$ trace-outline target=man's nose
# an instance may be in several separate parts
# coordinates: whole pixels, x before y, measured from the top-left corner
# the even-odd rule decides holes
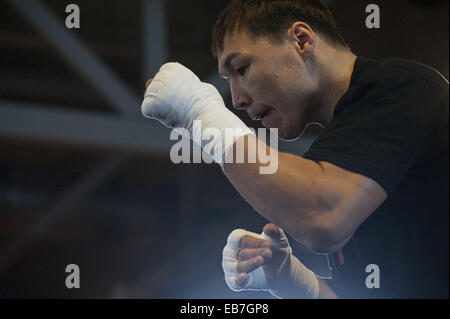
[[[233,84],[230,84],[231,94],[233,107],[236,109],[244,109],[251,105],[251,99],[250,97],[244,90]]]

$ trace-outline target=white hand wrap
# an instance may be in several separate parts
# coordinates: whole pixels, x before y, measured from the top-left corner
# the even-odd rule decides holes
[[[281,236],[278,240],[268,236],[264,233],[258,234],[241,229],[235,229],[228,237],[227,244],[223,250],[222,266],[225,274],[225,280],[228,285],[233,291],[252,290],[267,290],[277,297],[298,297],[317,298],[319,294],[319,285],[318,280],[314,273],[302,264],[293,254],[287,238],[281,229]],[[238,261],[237,257],[239,250],[239,246],[241,239],[246,235],[248,235],[270,241],[273,248],[283,249],[286,253],[286,258],[280,266],[279,272],[273,284],[268,283],[262,266],[249,273],[249,279],[245,287],[239,287],[236,283],[236,279],[239,274],[236,269]]]
[[[180,127],[186,129],[190,137],[206,151],[218,164],[223,164],[226,152],[240,136],[254,134],[240,119],[227,109],[221,96],[215,87],[208,83],[201,82],[195,74],[181,64],[172,62],[163,65],[147,88],[141,108],[145,117],[154,118],[170,128],[175,128],[184,134]],[[206,136],[206,140],[202,140],[201,136]],[[194,137],[199,135],[200,139]],[[212,137],[211,141],[207,140]]]
[[[254,237],[269,240],[271,239],[263,233],[261,235],[241,229],[236,229],[229,235],[226,246],[224,247],[223,252],[222,266],[225,274],[225,280],[228,285],[233,291],[250,290],[268,290],[268,284],[262,267],[259,267],[248,274],[249,275],[249,279],[245,287],[239,287],[236,283],[236,278],[239,274],[236,269],[238,261],[237,260],[237,256],[241,239],[246,235],[250,235]]]

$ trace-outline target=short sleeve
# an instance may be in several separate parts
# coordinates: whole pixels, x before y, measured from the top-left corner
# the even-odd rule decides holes
[[[416,163],[430,140],[439,117],[437,113],[440,101],[432,86],[425,81],[412,76],[401,79],[395,78],[369,82],[359,88],[359,98],[348,105],[328,124],[303,157],[313,160],[325,161],[345,169],[365,176],[375,181],[385,190],[389,198],[396,189],[409,169]]]

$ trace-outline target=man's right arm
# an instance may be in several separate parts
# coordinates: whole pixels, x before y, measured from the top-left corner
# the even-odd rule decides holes
[[[321,299],[337,299],[338,297],[328,284],[331,279],[321,278],[322,277],[317,277],[319,284],[319,294],[318,298]]]

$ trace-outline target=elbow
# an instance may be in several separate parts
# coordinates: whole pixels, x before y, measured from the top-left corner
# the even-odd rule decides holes
[[[346,244],[336,236],[333,231],[327,230],[318,230],[312,234],[309,239],[307,244],[307,248],[316,253],[321,254],[327,254],[332,253],[343,247]]]
[[[303,229],[301,242],[310,250],[316,253],[323,254],[333,253],[345,245],[351,237],[346,234],[343,229],[332,215],[333,214],[321,214],[320,216],[308,224],[298,229]]]

